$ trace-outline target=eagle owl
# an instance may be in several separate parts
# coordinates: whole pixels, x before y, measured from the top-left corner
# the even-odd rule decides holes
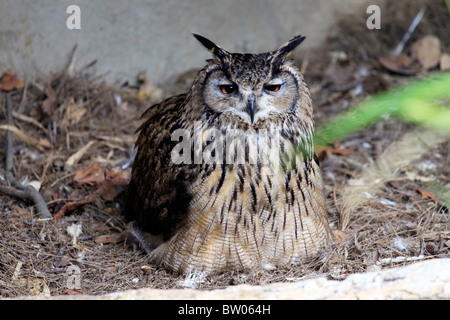
[[[288,56],[305,38],[301,36],[295,36],[277,50],[259,54],[230,53],[202,36],[194,34],[197,40],[214,55],[198,73],[189,92],[171,97],[148,109],[142,116],[145,120],[138,130],[139,134],[136,144],[138,150],[132,170],[124,216],[145,232],[151,261],[175,272],[186,273],[195,271],[218,272],[226,270],[255,270],[268,266],[283,266],[300,264],[316,257],[321,249],[331,241],[326,204],[318,162],[313,149],[313,113],[309,90],[300,71]]]

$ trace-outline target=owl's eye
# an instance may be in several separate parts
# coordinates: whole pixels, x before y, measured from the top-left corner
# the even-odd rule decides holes
[[[269,85],[265,85],[264,88],[267,91],[272,92],[276,92],[280,90],[281,86],[281,84],[267,84]]]
[[[227,94],[235,93],[237,90],[237,86],[234,84],[228,84],[226,85],[220,85],[219,87],[222,93]]]

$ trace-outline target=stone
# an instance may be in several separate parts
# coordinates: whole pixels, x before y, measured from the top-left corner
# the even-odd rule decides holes
[[[201,300],[205,299],[212,300],[283,300],[302,299],[315,300],[319,299],[372,300],[382,300],[391,299],[395,300],[414,299],[450,299],[450,258],[444,258],[418,262],[402,267],[386,269],[378,271],[350,275],[344,281],[328,280],[323,277],[287,283],[278,283],[261,286],[242,285],[232,286],[222,289],[208,290],[186,289],[176,289],[162,290],[146,288],[113,293],[100,296],[79,295],[73,296],[59,296],[46,298],[40,297],[25,297],[29,299],[56,299],[73,300],[84,299],[107,300],[129,300],[147,299],[170,300]]]

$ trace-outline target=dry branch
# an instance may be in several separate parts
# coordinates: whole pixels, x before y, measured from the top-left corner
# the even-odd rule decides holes
[[[48,209],[46,204],[44,200],[40,194],[37,190],[30,186],[26,187],[24,186],[16,180],[12,172],[13,166],[13,147],[12,134],[8,130],[7,137],[6,167],[5,173],[8,180],[13,187],[9,187],[0,185],[0,192],[4,194],[16,197],[33,202],[35,204],[40,216],[43,218],[51,218],[52,216]],[[6,98],[7,100],[7,119],[9,126],[12,126],[12,100],[10,94],[7,94]]]

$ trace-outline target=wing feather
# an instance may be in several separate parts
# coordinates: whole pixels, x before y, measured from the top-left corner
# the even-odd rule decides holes
[[[130,221],[136,221],[143,230],[154,234],[162,234],[165,239],[169,238],[174,232],[182,221],[191,198],[186,191],[187,180],[185,175],[184,166],[177,166],[171,162],[171,151],[177,142],[171,141],[171,133],[182,126],[180,120],[184,110],[184,104],[187,94],[183,94],[166,99],[160,103],[149,108],[142,116],[146,120],[138,129],[139,134],[136,144],[138,151],[133,165],[131,181],[129,185],[125,210],[125,218]]]

